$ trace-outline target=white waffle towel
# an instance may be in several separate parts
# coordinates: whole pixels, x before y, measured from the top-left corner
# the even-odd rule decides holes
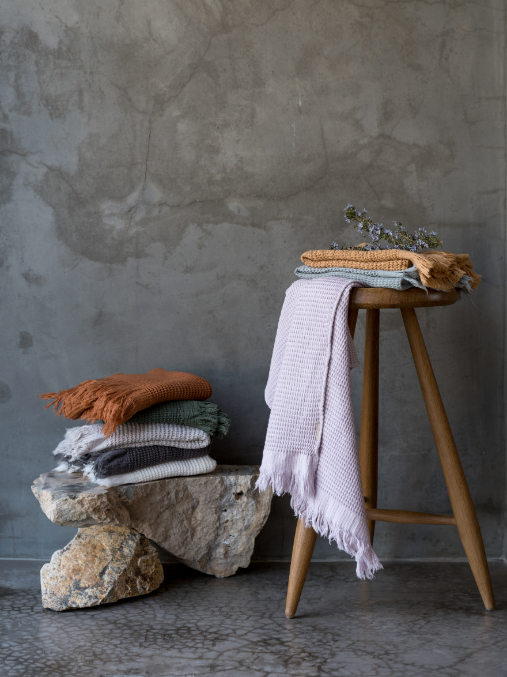
[[[318,279],[296,281],[287,291],[279,322],[265,395],[267,403],[271,410],[261,468],[257,486],[262,491],[271,486],[276,494],[292,493],[291,504],[297,516],[302,518],[320,534],[336,541],[339,548],[356,558],[359,578],[372,578],[375,571],[382,567],[371,546],[365,513],[350,387],[350,369],[358,364],[347,321],[349,296],[352,288],[361,284],[343,278],[327,277]]]

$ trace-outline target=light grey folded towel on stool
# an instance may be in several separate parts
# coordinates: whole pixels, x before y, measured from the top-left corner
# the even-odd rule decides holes
[[[403,290],[415,287],[426,289],[422,283],[416,266],[400,271],[374,270],[368,270],[338,267],[316,268],[303,265],[294,270],[296,276],[305,279],[312,279],[326,277],[341,277],[356,280],[370,287],[376,287],[389,288],[399,290]]]

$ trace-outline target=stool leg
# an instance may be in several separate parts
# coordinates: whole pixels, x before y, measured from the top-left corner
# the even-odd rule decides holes
[[[378,416],[379,394],[379,321],[380,313],[379,309],[367,310],[366,325],[362,399],[359,456],[361,470],[363,491],[366,508],[377,508],[378,468]],[[369,520],[367,521],[371,541],[373,544],[375,521]]]
[[[306,526],[303,519],[299,518],[297,524],[293,547],[288,588],[285,613],[287,618],[293,618],[295,615],[308,571],[310,564],[316,540],[317,535],[313,528]]]
[[[414,308],[401,310],[412,353],[443,472],[453,512],[456,519],[459,534],[476,582],[486,609],[493,610],[495,605],[493,593],[486,556],[478,520],[450,427],[425,345]]]

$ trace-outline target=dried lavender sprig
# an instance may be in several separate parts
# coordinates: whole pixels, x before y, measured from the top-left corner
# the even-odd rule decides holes
[[[360,246],[348,247],[343,247],[332,241],[329,249],[344,250],[355,250],[370,251],[384,249],[397,249],[415,252],[427,249],[434,249],[442,245],[437,233],[433,231],[428,234],[424,228],[420,228],[412,234],[408,233],[401,223],[394,221],[395,229],[392,231],[384,227],[382,223],[376,223],[367,215],[367,209],[358,210],[350,203],[344,210],[346,223],[354,222],[355,226],[360,233],[369,237],[371,241]],[[388,246],[382,246],[379,241],[386,241]]]

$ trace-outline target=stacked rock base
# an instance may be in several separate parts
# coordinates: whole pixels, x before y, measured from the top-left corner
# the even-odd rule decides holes
[[[271,490],[261,494],[254,488],[259,472],[258,466],[218,466],[214,472],[200,476],[172,478],[151,482],[107,488],[93,484],[79,473],[45,473],[35,480],[32,490],[47,517],[56,524],[80,528],[79,534],[65,548],[55,553],[50,564],[44,565],[42,574],[44,606],[55,609],[91,606],[149,592],[160,585],[153,555],[155,551],[146,539],[150,539],[180,562],[205,573],[220,577],[232,576],[238,569],[249,565],[256,537],[269,516],[272,497]],[[77,564],[81,561],[90,563],[83,567]],[[101,579],[98,571],[108,572]],[[97,563],[93,574],[93,560]]]

